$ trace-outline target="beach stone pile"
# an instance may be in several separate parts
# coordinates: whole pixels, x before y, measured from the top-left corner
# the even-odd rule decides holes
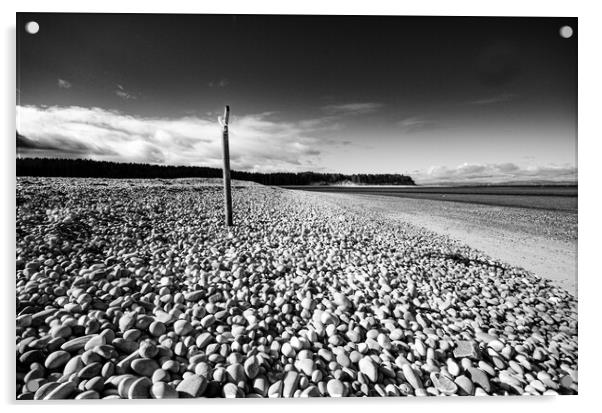
[[[395,224],[318,201],[312,194],[234,182],[234,228],[224,228],[221,187],[198,179],[169,181],[21,178],[17,181],[16,266],[16,398],[37,400],[141,398],[254,397],[533,395],[577,394],[577,304],[574,296],[545,280],[498,262],[444,237],[405,224]]]

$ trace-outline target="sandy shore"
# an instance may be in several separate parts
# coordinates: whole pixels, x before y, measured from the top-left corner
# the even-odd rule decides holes
[[[314,195],[356,211],[369,211],[387,219],[407,222],[456,239],[494,258],[525,269],[538,276],[550,279],[570,292],[576,294],[577,290],[577,214],[563,211],[548,211],[428,200],[367,195],[320,193]]]

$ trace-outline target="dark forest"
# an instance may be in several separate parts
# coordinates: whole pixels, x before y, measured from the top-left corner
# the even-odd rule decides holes
[[[216,168],[193,166],[177,166],[131,163],[121,163],[80,159],[24,158],[16,159],[16,176],[80,177],[109,178],[190,178],[194,177],[203,178],[217,178],[222,177],[222,169]],[[231,175],[232,179],[251,181],[266,185],[325,185],[346,182],[369,185],[416,185],[410,176],[398,174],[356,174],[350,175],[334,173],[301,172],[297,173],[287,172],[263,173],[238,171],[232,170]]]

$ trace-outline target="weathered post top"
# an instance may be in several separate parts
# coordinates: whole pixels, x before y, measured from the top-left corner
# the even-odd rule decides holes
[[[223,174],[224,198],[225,222],[226,226],[233,226],[232,211],[231,186],[230,179],[230,164],[229,151],[228,132],[229,112],[230,110],[229,105],[225,106],[223,121],[221,121],[223,128],[222,134],[223,158]]]
[[[229,120],[229,114],[230,110],[229,105],[226,105],[224,111],[224,116],[223,123],[224,121],[224,126],[227,127]]]

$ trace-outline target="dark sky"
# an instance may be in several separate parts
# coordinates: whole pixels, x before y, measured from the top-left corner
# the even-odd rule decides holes
[[[17,19],[18,45],[18,130],[30,142],[21,154],[205,165],[219,165],[219,132],[215,116],[229,103],[233,112],[232,136],[233,168],[253,170],[317,170],[351,172],[409,172],[426,181],[523,177],[565,179],[576,172],[577,19],[573,18],[491,18],[356,16],[152,15],[106,14],[19,14]],[[22,29],[27,21],[38,21],[41,30],[33,36]],[[559,35],[559,29],[569,24],[575,32],[569,40]]]

